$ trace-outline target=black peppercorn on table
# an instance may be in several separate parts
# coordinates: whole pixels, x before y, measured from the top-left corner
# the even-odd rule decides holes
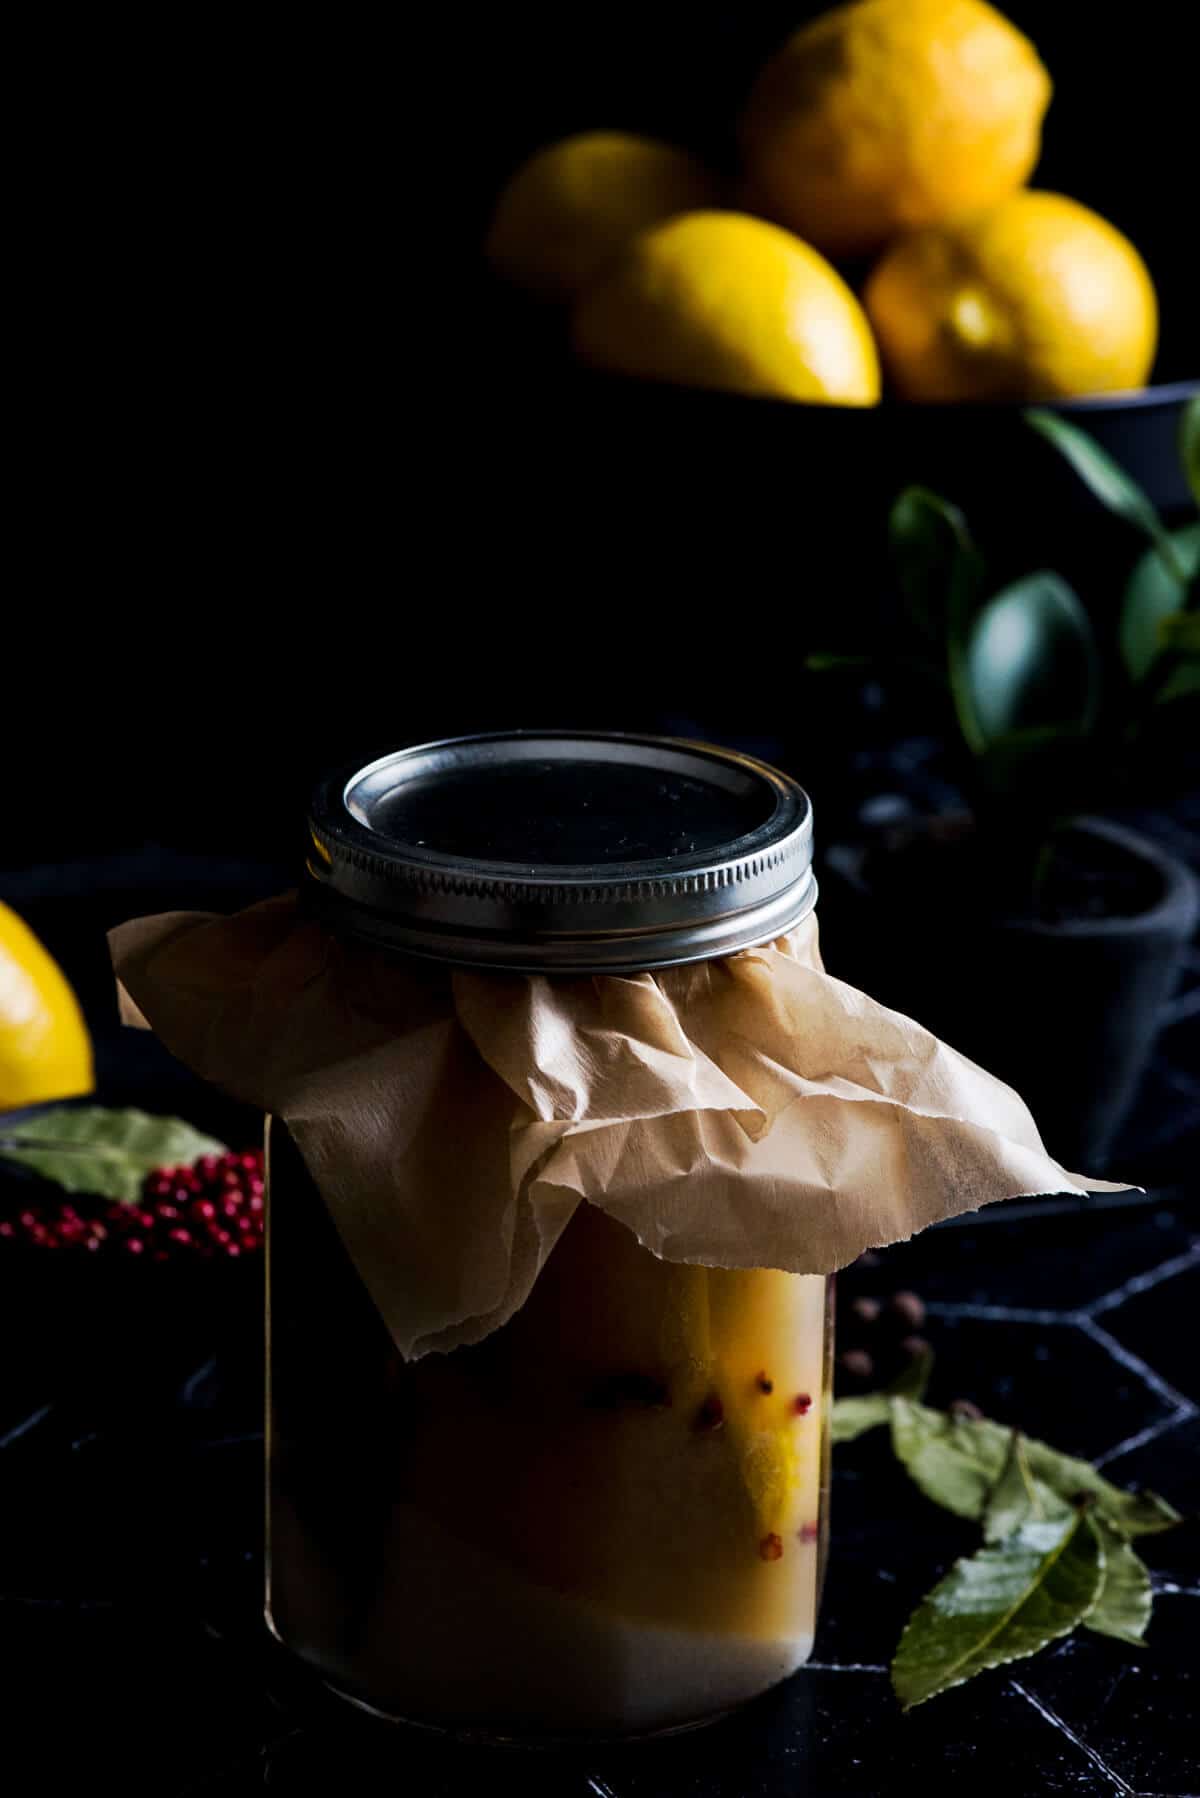
[[[890,1691],[887,1664],[911,1608],[979,1534],[926,1501],[892,1460],[882,1431],[835,1450],[831,1561],[813,1664],[761,1701],[712,1728],[659,1742],[536,1753],[466,1749],[420,1733],[360,1722],[273,1647],[262,1626],[262,1405],[261,1262],[118,1266],[99,1257],[0,1253],[0,1636],[9,1791],[52,1794],[117,1780],[125,1797],[268,1792],[439,1798],[511,1789],[566,1798],[794,1798],[798,1792],[869,1797],[970,1786],[1022,1794],[1198,1792],[1193,1724],[1200,1701],[1200,1385],[1193,1320],[1200,1314],[1200,1194],[1191,1139],[1174,1155],[1163,1104],[1200,1120],[1194,1044],[1150,1082],[1125,1161],[1136,1168],[1139,1134],[1165,1182],[1146,1196],[1017,1202],[930,1232],[840,1276],[839,1317],[846,1342],[869,1309],[853,1302],[911,1290],[925,1302],[920,1331],[936,1352],[930,1403],[970,1400],[994,1417],[1100,1464],[1109,1479],[1162,1492],[1189,1521],[1137,1544],[1153,1571],[1156,1606],[1145,1646],[1135,1649],[1085,1632],[902,1714]],[[201,1089],[146,1035],[98,1028],[100,1099],[178,1113],[242,1149],[252,1147],[257,1120]],[[1200,1009],[1185,996],[1169,1027],[1175,1044],[1197,1029]],[[0,1203],[13,1203],[13,1180],[0,1174]],[[88,997],[86,970],[70,969]]]

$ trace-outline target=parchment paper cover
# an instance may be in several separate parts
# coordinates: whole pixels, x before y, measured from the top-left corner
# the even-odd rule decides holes
[[[777,942],[718,960],[634,975],[547,976],[464,971],[392,956],[330,935],[287,894],[229,918],[181,912],[126,922],[109,937],[126,1021],[149,1025],[176,1057],[221,1089],[284,1120],[401,1354],[409,1358],[481,1340],[520,1307],[578,1204],[597,1205],[666,1261],[825,1273],[937,1221],[1011,1195],[1121,1188],[1066,1172],[1050,1158],[1018,1094],[911,1021],[824,972],[814,916]]]

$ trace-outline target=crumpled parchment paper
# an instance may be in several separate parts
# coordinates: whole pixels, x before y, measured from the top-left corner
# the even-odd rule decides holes
[[[634,975],[548,976],[470,971],[417,962],[334,937],[286,894],[229,918],[185,912],[133,920],[109,936],[126,1021],[149,1025],[182,1062],[232,1095],[284,1121],[402,1355],[408,1358],[481,1340],[517,1311],[578,1204],[597,1205],[666,1261],[825,1273],[937,1221],[1011,1195],[1122,1188],[1067,1172],[1048,1156],[1027,1108],[1015,1092],[911,1021],[823,971],[814,916],[779,941],[726,958]]]

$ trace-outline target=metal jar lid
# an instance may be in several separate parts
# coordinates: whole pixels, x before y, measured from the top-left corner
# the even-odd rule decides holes
[[[713,957],[771,940],[796,925],[815,905],[811,804],[799,785],[762,762],[723,748],[671,738],[600,733],[531,731],[462,737],[401,750],[323,781],[313,796],[305,894],[331,928],[399,950],[452,963],[531,971],[635,971]]]

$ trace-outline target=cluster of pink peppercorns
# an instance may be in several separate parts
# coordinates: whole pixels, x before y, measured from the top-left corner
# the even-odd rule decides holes
[[[194,1164],[161,1168],[147,1175],[137,1204],[81,1199],[31,1199],[17,1217],[0,1220],[0,1236],[20,1240],[35,1248],[113,1254],[162,1262],[182,1258],[236,1258],[259,1251],[263,1236],[264,1186],[262,1151],[202,1156]]]

